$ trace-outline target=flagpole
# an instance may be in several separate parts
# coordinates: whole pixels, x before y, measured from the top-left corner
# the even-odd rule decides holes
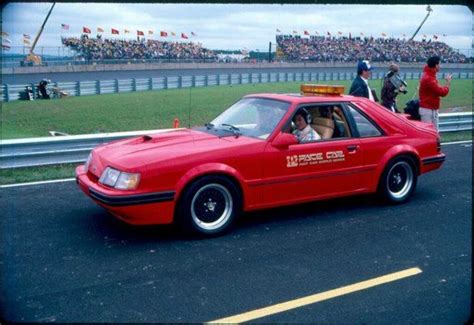
[[[423,21],[422,21],[420,25],[417,29],[413,35],[409,40],[410,41],[414,39],[414,38],[417,34],[429,16],[432,11],[433,11],[430,6],[429,4],[426,9],[428,13],[427,14]]]

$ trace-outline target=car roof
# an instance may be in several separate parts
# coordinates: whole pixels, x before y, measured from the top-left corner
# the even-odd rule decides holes
[[[244,97],[245,98],[256,97],[276,100],[288,102],[297,104],[314,103],[336,102],[340,102],[357,101],[358,97],[351,96],[347,95],[332,95],[328,96],[318,95],[310,96],[312,95],[303,95],[299,93],[288,93],[284,94],[272,93],[259,93],[257,94],[250,94]]]

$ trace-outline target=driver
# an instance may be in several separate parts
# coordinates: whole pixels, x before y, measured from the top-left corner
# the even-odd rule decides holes
[[[309,142],[321,139],[318,133],[310,126],[311,120],[311,116],[309,112],[304,108],[300,108],[296,113],[294,117],[293,116],[293,121],[296,126],[296,130],[293,131],[293,133],[297,138],[297,140],[301,143]]]

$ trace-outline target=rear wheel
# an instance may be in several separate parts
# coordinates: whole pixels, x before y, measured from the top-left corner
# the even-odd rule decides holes
[[[390,162],[385,169],[382,175],[379,186],[379,192],[389,203],[402,203],[409,199],[416,187],[417,181],[417,175],[414,163],[409,157],[399,157]]]
[[[241,202],[239,190],[234,183],[225,177],[216,175],[217,176],[206,176],[192,183],[184,192],[182,198],[179,202],[178,211],[178,220],[181,226],[185,231],[197,234],[206,235],[215,235],[220,234],[226,231],[232,223],[241,208]]]

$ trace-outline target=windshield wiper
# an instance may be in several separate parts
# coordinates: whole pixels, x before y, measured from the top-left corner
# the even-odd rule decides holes
[[[237,138],[240,134],[241,136],[240,130],[239,128],[234,126],[230,124],[225,123],[220,125],[223,126],[229,127],[229,128],[233,133]]]
[[[214,124],[210,123],[206,123],[205,126],[208,130],[214,128]]]

